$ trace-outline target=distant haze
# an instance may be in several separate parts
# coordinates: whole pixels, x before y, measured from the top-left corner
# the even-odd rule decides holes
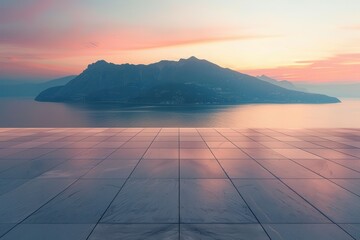
[[[299,1],[279,0],[274,1],[264,0],[186,0],[180,1],[158,0],[75,0],[29,0],[23,1],[1,0],[0,11],[0,79],[13,81],[18,80],[44,80],[79,74],[91,62],[101,59],[117,63],[149,64],[164,59],[176,60],[194,55],[226,67],[252,75],[266,75],[279,80],[323,82],[343,81],[352,82],[360,81],[360,0],[334,0],[326,1],[303,0]]]

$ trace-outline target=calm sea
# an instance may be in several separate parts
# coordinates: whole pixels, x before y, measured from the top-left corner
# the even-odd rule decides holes
[[[351,128],[360,127],[360,99],[342,99],[342,103],[336,104],[259,104],[228,106],[204,106],[162,107],[154,106],[140,107],[103,104],[85,105],[57,103],[42,103],[36,102],[31,99],[0,99],[0,127],[222,127],[245,128],[304,128],[337,127]]]

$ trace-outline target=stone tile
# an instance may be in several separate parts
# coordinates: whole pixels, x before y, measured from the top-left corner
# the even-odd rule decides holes
[[[198,160],[203,159],[207,160],[211,159],[215,159],[214,156],[209,149],[180,149],[180,159],[184,160],[189,159],[196,159]]]
[[[332,179],[331,181],[335,183],[357,195],[360,196],[360,179]]]
[[[119,149],[114,152],[109,156],[108,155],[107,160],[140,160],[143,156],[145,153],[147,149],[145,148],[137,149]]]
[[[265,146],[257,142],[253,141],[246,142],[244,141],[242,142],[233,142],[236,146],[242,149],[261,149],[266,148]]]
[[[250,240],[269,240],[269,239],[262,227],[258,224],[181,224],[180,229],[180,240],[193,240],[197,239],[208,240]]]
[[[23,164],[17,165],[7,170],[0,173],[0,178],[25,179],[30,179],[34,178],[55,167],[65,161],[66,160],[56,159],[38,159],[40,160],[35,160],[27,161]]]
[[[216,160],[182,160],[180,163],[180,177],[183,178],[227,178],[223,170],[219,164]]]
[[[154,160],[148,161],[142,160],[138,165],[132,175],[131,178],[147,178],[151,179],[164,178],[169,178],[178,179],[179,177],[179,162],[177,161],[161,160]]]
[[[128,148],[132,149],[136,148],[134,149],[143,148],[148,148],[150,146],[151,142],[128,142],[124,144],[120,147],[123,149],[127,149]]]
[[[4,160],[0,159],[0,173],[13,167],[17,165],[20,165],[25,163],[29,161],[30,160]]]
[[[150,148],[161,148],[159,149],[169,148],[171,149],[172,148],[174,149],[179,148],[179,142],[171,142],[171,141],[169,142],[155,141],[151,144]]]
[[[92,149],[86,150],[82,152],[71,159],[77,159],[81,160],[84,159],[97,160],[101,160],[106,158],[112,153],[116,150],[114,149],[107,149],[109,148],[103,149],[98,148],[94,148]]]
[[[335,150],[329,149],[306,149],[306,151],[310,152],[316,155],[326,159],[356,159],[356,157],[354,156],[349,155]]]
[[[139,240],[143,239],[156,240],[164,239],[169,240],[177,240],[179,235],[178,224],[98,224],[89,238],[89,240],[101,240],[105,239],[110,240],[117,240],[121,239],[132,240]]]
[[[261,148],[257,148],[259,149],[242,149],[244,152],[252,158],[257,160],[268,159],[283,159],[284,157],[278,153],[271,149]]]
[[[121,161],[111,160],[105,160],[90,170],[83,178],[102,179],[110,179],[119,178],[126,179],[131,173],[132,172],[139,161],[140,160],[125,160]]]
[[[226,160],[238,160],[247,159],[251,159],[248,155],[239,149],[213,149],[212,151],[215,156],[217,159]]]
[[[322,158],[318,156],[308,152],[301,149],[274,149],[274,151],[275,151],[287,158],[292,159],[320,159]]]
[[[121,178],[114,180],[80,180],[59,195],[30,216],[26,221],[26,223],[44,223],[73,224],[96,224],[100,218],[121,188],[124,182]]]
[[[159,149],[149,148],[147,152],[145,153],[144,158],[146,160],[154,160],[165,159],[169,160],[171,159],[175,160],[179,159],[179,150],[177,149]]]
[[[11,191],[15,189],[23,184],[29,180],[21,179],[0,179],[0,195],[4,194]]]
[[[2,236],[17,224],[0,224],[0,237]]]
[[[243,160],[219,160],[220,163],[230,178],[276,178],[264,168],[255,161]]]
[[[268,233],[272,240],[281,240],[285,239],[298,240],[321,239],[332,240],[348,240],[353,239],[345,232],[340,228],[334,224],[272,224],[270,225],[263,225],[267,233]]]
[[[6,193],[0,196],[0,223],[18,223],[35,211],[69,186],[73,181],[68,179],[48,179],[44,180],[36,179],[25,183],[12,191]]]
[[[54,240],[86,240],[92,229],[93,229],[94,225],[86,224],[20,224],[13,229],[1,239],[8,240],[27,240],[32,239],[41,240],[45,240],[49,239]]]
[[[278,180],[240,180],[240,179],[233,180],[236,187],[251,209],[261,223],[325,223],[330,221],[323,216],[323,215],[285,185]]]
[[[359,240],[360,240],[360,224],[341,224],[340,226],[351,235],[354,239]]]
[[[223,179],[183,179],[180,183],[180,218],[182,223],[256,223],[256,220],[252,213],[229,180]]]
[[[207,144],[203,141],[197,141],[193,142],[189,141],[181,141],[180,144],[180,148],[191,149],[204,149],[202,148],[206,149],[208,148]]]
[[[354,160],[330,160],[333,162],[341,165],[356,171],[360,172],[360,161]]]
[[[170,179],[130,179],[112,203],[101,220],[102,223],[178,223],[179,213],[178,180]]]
[[[347,168],[340,165],[327,160],[321,159],[316,159],[312,160],[293,160],[295,161],[301,165],[313,171],[326,178],[360,178],[360,173]]]
[[[94,167],[101,161],[99,160],[69,160],[65,162],[58,165],[50,170],[45,172],[37,178],[72,178],[76,179],[79,178],[84,175]]]
[[[238,147],[236,146],[232,143],[228,141],[223,141],[217,142],[219,141],[214,142],[210,141],[211,142],[206,142],[209,148],[214,149],[221,148],[219,149],[234,148],[236,149]]]
[[[280,178],[322,178],[321,176],[307,169],[291,160],[263,160],[257,162],[264,167],[277,177]]]
[[[284,182],[314,206],[336,223],[360,223],[360,198],[339,186],[325,179],[285,179]]]

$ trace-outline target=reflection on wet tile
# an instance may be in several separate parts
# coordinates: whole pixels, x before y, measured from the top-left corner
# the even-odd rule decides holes
[[[360,178],[360,173],[347,168],[340,165],[332,162],[328,160],[320,159],[316,159],[314,160],[293,160],[295,161],[301,165],[313,171],[326,178]]]
[[[194,180],[184,179],[180,183],[180,218],[182,223],[256,223],[256,220],[247,206],[229,180],[221,179],[198,179]]]
[[[230,240],[270,240],[266,234],[261,226],[257,224],[180,224],[180,240],[194,240],[198,239],[207,240],[215,240],[219,239]]]
[[[91,223],[96,223],[102,215],[122,186],[125,181],[121,179],[114,180],[80,180],[74,184],[41,208],[27,219],[25,223],[76,223],[80,224]]]
[[[219,160],[220,163],[230,178],[273,178],[275,177],[255,161],[241,160]]]
[[[218,148],[222,149],[227,148],[236,148],[234,149],[238,148],[232,143],[228,141],[213,142],[209,141],[211,142],[206,142],[206,144],[207,144],[209,148],[214,149]]]
[[[138,240],[142,239],[157,240],[163,239],[170,240],[177,240],[179,235],[178,230],[178,224],[100,224],[96,226],[93,232],[89,238],[89,240],[104,240],[102,239],[111,240],[117,240],[121,239],[132,240]]]
[[[65,161],[65,160],[56,159],[51,160],[43,159],[38,159],[40,160],[35,160],[27,161],[23,164],[17,165],[7,170],[0,173],[0,178],[12,178],[21,179],[19,178],[27,179],[31,179],[36,177],[40,175],[58,165]]]
[[[30,160],[2,160],[0,157],[0,173],[13,167],[17,165],[20,165],[25,163]]]
[[[90,170],[83,178],[97,178],[101,179],[101,178],[105,179],[118,178],[127,178],[134,169],[139,160],[125,160],[121,161],[111,160],[104,160],[99,164],[95,167]]]
[[[104,159],[110,155],[116,149],[105,149],[93,148],[95,149],[91,149],[84,151],[78,155],[77,155],[72,159],[80,159],[78,160],[84,159],[88,159],[99,160]]]
[[[284,157],[278,153],[271,149],[262,148],[260,149],[242,149],[243,151],[251,157],[257,160],[268,159],[283,159]]]
[[[281,240],[285,239],[298,240],[320,239],[333,240],[348,240],[353,239],[349,235],[340,228],[334,224],[272,224],[270,225],[263,225],[267,233],[268,233],[272,240]]]
[[[354,156],[348,155],[344,153],[330,149],[307,149],[307,151],[319,156],[326,159],[356,159],[356,157]]]
[[[22,224],[17,226],[4,236],[2,239],[7,240],[27,240],[31,239],[42,240],[48,239],[55,240],[85,240],[90,233],[94,226],[95,225],[81,224]]]
[[[319,223],[330,222],[324,216],[300,197],[290,189],[278,180],[243,180],[237,179],[233,181],[236,187],[261,223]]]
[[[360,224],[340,224],[341,227],[346,231],[354,238],[357,240],[359,240],[360,238]]]
[[[40,180],[36,179],[25,183],[12,191],[11,191],[0,196],[0,223],[17,223],[21,221],[55,196],[62,191],[71,184],[74,180],[64,179],[58,179],[54,180],[52,179]]]
[[[231,159],[238,160],[247,159],[251,159],[249,156],[239,149],[213,149],[212,151],[216,158],[218,159],[231,160]]]
[[[180,177],[183,178],[227,178],[227,177],[221,167],[216,160],[184,160],[180,162]]]
[[[360,161],[354,160],[330,160],[333,162],[341,165],[356,171],[360,172]]]
[[[161,148],[159,149],[164,148],[162,149],[167,148],[171,148],[175,149],[179,147],[179,143],[177,142],[167,142],[157,141],[159,142],[153,141],[150,147],[151,148]]]
[[[166,159],[171,160],[169,159],[177,160],[179,157],[179,150],[177,149],[161,149],[149,148],[147,152],[145,154],[143,159],[150,160],[156,159],[154,160],[162,159]]]
[[[180,159],[184,160],[189,159],[214,159],[214,157],[210,150],[208,149],[180,149]]]
[[[323,213],[335,222],[338,223],[356,223],[360,222],[360,198],[339,186],[325,179],[284,179],[284,182],[288,185]]]
[[[38,178],[78,178],[82,176],[87,173],[87,172],[98,164],[100,160],[69,160],[65,162],[64,162],[39,176]]]
[[[128,142],[124,144],[120,147],[123,148],[131,148],[129,149],[134,148],[148,148],[150,146],[151,142]]]
[[[266,148],[265,146],[257,142],[253,141],[248,141],[250,142],[234,142],[234,144],[238,147],[242,149],[261,149]]]
[[[200,149],[204,148],[206,149],[208,148],[205,142],[201,141],[189,142],[191,141],[181,141],[180,144],[180,148],[193,149]]]
[[[360,129],[278,129],[180,128],[167,129],[155,128],[46,128],[40,129],[0,129],[0,235],[7,234],[1,239],[87,239],[108,239],[268,239],[267,233],[273,239],[337,239],[360,238]],[[264,224],[267,232],[258,224],[258,220]],[[330,219],[339,225],[330,224]],[[98,221],[103,222],[94,227]]]
[[[15,189],[23,184],[29,180],[21,179],[0,179],[0,195],[4,194]]]
[[[177,179],[179,176],[179,165],[178,161],[160,160],[153,160],[149,161],[140,161],[140,162],[133,173],[131,177],[134,178],[171,178]]]
[[[103,223],[178,223],[178,180],[170,179],[130,179],[113,202],[105,214],[101,221]]]
[[[119,149],[114,152],[109,156],[108,156],[107,160],[140,160],[146,151],[146,148],[142,149],[138,148],[140,149]]]
[[[274,149],[274,151],[275,151],[287,158],[292,159],[320,159],[320,157],[310,153],[301,149]]]
[[[360,196],[360,179],[332,179],[332,181],[346,189]]]

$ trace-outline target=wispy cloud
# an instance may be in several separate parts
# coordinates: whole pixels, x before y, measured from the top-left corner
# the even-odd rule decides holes
[[[319,82],[342,81],[360,81],[360,53],[355,53],[353,54],[342,54],[338,55],[328,58],[320,60],[306,61],[298,61],[293,65],[283,66],[275,68],[267,69],[263,69],[245,70],[245,72],[252,75],[260,75],[264,74],[269,76],[280,80],[301,81],[314,81]]]

